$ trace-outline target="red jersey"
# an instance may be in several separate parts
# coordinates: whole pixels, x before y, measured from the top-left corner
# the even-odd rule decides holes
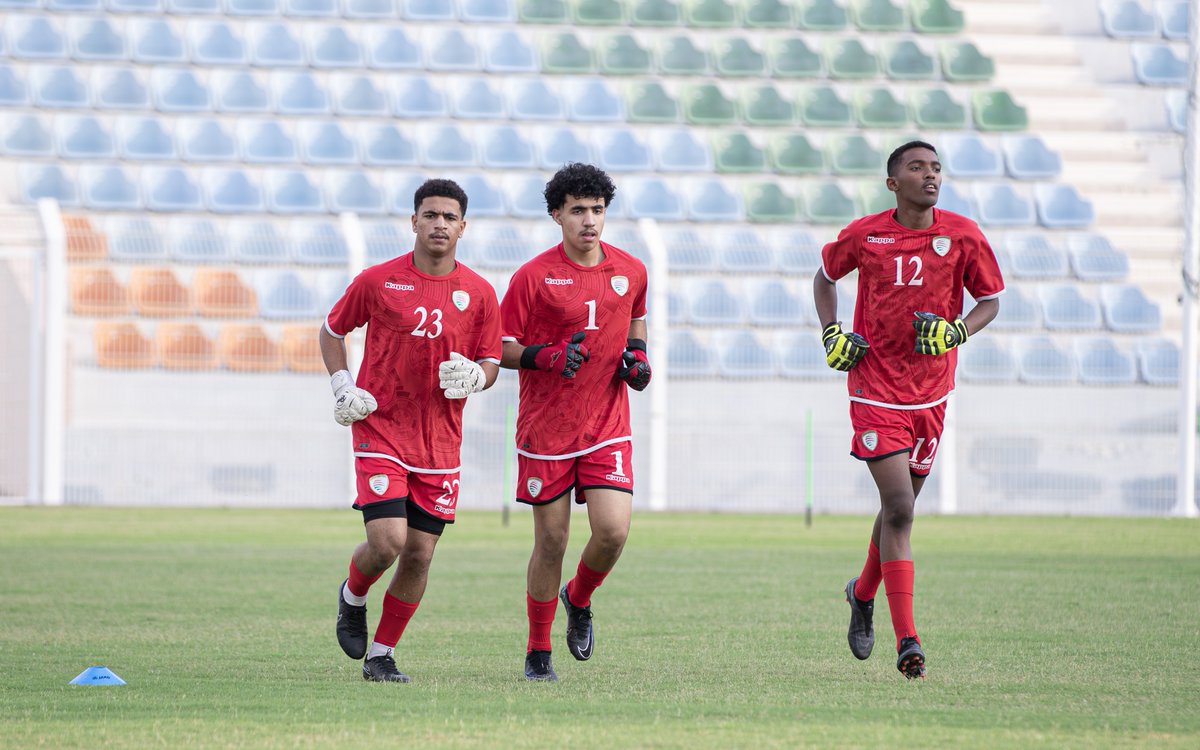
[[[553,371],[519,370],[520,391],[516,438],[518,453],[533,458],[564,458],[581,455],[631,437],[627,385],[615,376],[626,345],[630,322],[646,317],[647,272],[643,263],[622,249],[601,242],[604,260],[593,268],[579,265],[568,258],[561,243],[533,258],[516,271],[501,304],[503,339],[527,346],[561,341],[580,331],[586,332],[584,343],[591,356],[570,380]]]
[[[930,311],[950,321],[962,316],[965,289],[977,300],[992,299],[1004,291],[1004,283],[994,253],[975,222],[961,215],[934,208],[934,225],[924,230],[908,229],[894,219],[892,210],[860,218],[843,229],[836,241],[826,244],[822,250],[823,274],[832,282],[857,269],[860,277],[852,330],[864,335],[870,346],[866,355],[847,375],[850,400],[891,408],[922,408],[942,402],[953,389],[957,349],[937,357],[915,353],[914,312]]]
[[[352,424],[355,456],[387,458],[417,473],[452,473],[460,470],[462,411],[467,399],[447,399],[439,384],[439,366],[454,351],[476,361],[499,362],[502,353],[498,304],[493,286],[460,262],[447,276],[430,276],[415,268],[412,252],[364,270],[355,278],[327,316],[325,328],[331,335],[341,338],[354,329],[368,324],[363,362],[356,383],[375,397],[379,408],[363,420]]]

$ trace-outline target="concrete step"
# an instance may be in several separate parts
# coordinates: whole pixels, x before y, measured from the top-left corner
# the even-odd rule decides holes
[[[972,35],[982,35],[990,32],[1017,33],[1052,33],[1058,30],[1058,26],[1054,16],[1041,0],[959,0],[955,4],[963,12],[965,31]]]

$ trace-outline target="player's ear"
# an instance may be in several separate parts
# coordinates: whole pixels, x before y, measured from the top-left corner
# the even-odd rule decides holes
[[[411,222],[412,230],[415,234],[417,231],[417,216],[415,212],[411,217]]]
[[[899,191],[899,184],[897,180],[892,176],[888,176],[885,183],[889,191],[894,193]]]
[[[562,222],[561,217],[561,209],[556,208],[551,211],[551,215],[553,219],[557,224],[561,225]]]
[[[461,238],[467,227],[467,221],[465,217],[460,221],[460,226],[459,237]]]

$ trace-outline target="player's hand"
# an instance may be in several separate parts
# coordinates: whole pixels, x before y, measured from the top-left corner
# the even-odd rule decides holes
[[[834,322],[826,326],[821,333],[826,353],[826,360],[829,367],[846,373],[857,364],[865,355],[869,347],[868,342],[859,333],[844,333],[839,322]]]
[[[574,378],[577,371],[582,364],[590,359],[590,352],[583,344],[586,335],[583,331],[575,333],[570,339],[565,339],[553,344],[540,344],[527,347],[522,354],[520,363],[522,368],[549,371],[558,371],[564,378]]]
[[[924,354],[938,356],[966,342],[968,338],[967,327],[961,318],[951,322],[931,312],[915,312],[916,319],[912,323],[916,333],[914,352]]]
[[[618,365],[617,377],[622,380],[631,388],[637,391],[643,391],[650,382],[652,374],[646,351],[646,342],[639,339],[629,339]]]
[[[486,382],[485,373],[480,365],[457,352],[451,352],[449,360],[442,362],[439,366],[440,387],[444,390],[445,397],[449,399],[464,399],[469,395],[483,390]]]
[[[331,385],[335,400],[334,416],[336,421],[343,426],[348,426],[354,422],[362,420],[379,407],[373,395],[363,389],[356,387],[352,378],[347,370],[340,370],[331,376]]]

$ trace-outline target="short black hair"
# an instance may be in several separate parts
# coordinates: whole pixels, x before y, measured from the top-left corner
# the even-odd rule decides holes
[[[414,214],[418,211],[423,200],[430,197],[446,197],[456,200],[460,205],[461,214],[465,218],[467,210],[468,198],[463,188],[453,181],[448,179],[428,179],[416,191],[414,195]]]
[[[937,154],[936,148],[932,145],[926,142],[918,140],[913,140],[898,147],[892,152],[887,161],[886,168],[888,177],[895,176],[895,172],[898,167],[905,153],[909,150],[916,148],[922,148],[927,149]]]
[[[545,187],[544,194],[548,213],[552,215],[554,210],[563,208],[568,195],[583,198],[601,197],[606,207],[610,204],[616,191],[614,183],[604,171],[592,165],[580,163],[569,163],[558,170]]]

